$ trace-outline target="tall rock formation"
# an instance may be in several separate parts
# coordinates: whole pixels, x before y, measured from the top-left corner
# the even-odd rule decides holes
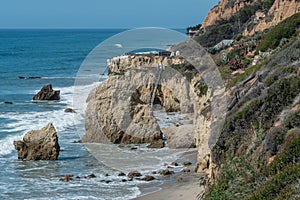
[[[128,56],[116,57],[108,61],[109,73],[108,79],[91,92],[87,100],[88,103],[86,111],[86,133],[81,140],[84,142],[118,143],[154,143],[162,138],[162,133],[159,127],[156,119],[153,115],[151,105],[152,94],[156,84],[156,90],[154,94],[154,104],[160,104],[166,111],[170,112],[179,111],[184,113],[193,112],[192,89],[187,78],[182,75],[172,68],[165,66],[162,68],[156,67],[160,63],[167,65],[176,65],[184,62],[182,59],[162,56],[143,55]],[[160,77],[159,84],[156,80]]]
[[[15,149],[18,150],[18,159],[25,160],[57,160],[59,155],[60,147],[58,141],[58,139],[55,127],[50,123],[48,125],[43,128],[39,130],[33,130],[25,134],[23,138],[23,140],[15,141],[14,142]]]

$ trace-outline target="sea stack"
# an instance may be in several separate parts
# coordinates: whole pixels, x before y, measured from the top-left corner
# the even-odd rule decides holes
[[[60,90],[54,90],[52,89],[52,85],[50,84],[48,84],[44,86],[43,87],[33,98],[33,100],[60,100]]]
[[[14,145],[16,150],[18,150],[18,159],[25,160],[57,160],[59,155],[60,147],[58,141],[58,139],[55,127],[50,123],[43,128],[39,130],[33,130],[26,133],[22,140],[16,141],[14,141]]]

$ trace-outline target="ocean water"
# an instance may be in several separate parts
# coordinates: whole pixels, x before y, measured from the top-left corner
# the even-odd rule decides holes
[[[81,64],[94,47],[108,38],[123,31],[118,29],[101,29],[97,30],[0,30],[0,102],[10,101],[14,104],[8,104],[0,103],[0,199],[131,199],[141,194],[139,187],[142,183],[138,181],[122,182],[123,177],[117,176],[120,171],[128,172],[133,168],[149,174],[154,169],[163,168],[162,163],[174,161],[183,151],[165,149],[161,150],[152,150],[139,146],[137,151],[133,151],[126,147],[122,148],[116,145],[106,145],[96,144],[88,146],[73,142],[79,140],[84,131],[77,128],[78,123],[84,124],[84,120],[74,120],[74,114],[64,112],[65,108],[73,107],[74,83]],[[18,161],[17,152],[13,146],[13,140],[19,140],[28,131],[41,128],[51,122],[57,129],[61,150],[58,161]],[[53,88],[61,91],[61,101],[53,102],[33,103],[31,99],[40,88],[47,83],[51,83]],[[101,82],[95,82],[75,86],[87,93]],[[61,175],[74,174],[74,180],[67,182],[60,181]],[[84,177],[93,173],[97,178],[89,179]],[[144,163],[137,159],[140,155],[144,155]],[[39,77],[32,79],[20,79],[19,77]],[[102,181],[106,180],[113,181],[108,184]],[[106,55],[110,55],[108,51]]]

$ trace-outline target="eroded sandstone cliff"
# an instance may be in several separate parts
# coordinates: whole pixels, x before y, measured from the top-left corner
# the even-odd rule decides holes
[[[86,133],[82,139],[83,142],[121,143],[153,143],[162,139],[162,134],[156,119],[153,115],[151,105],[151,98],[158,76],[158,72],[161,73],[156,89],[153,103],[161,105],[166,112],[173,112],[192,113],[195,94],[189,80],[177,71],[168,66],[181,64],[185,61],[178,57],[171,57],[147,55],[129,55],[115,58],[108,61],[109,75],[108,79],[91,92],[87,101],[88,103],[86,111]],[[158,64],[163,64],[159,67],[158,68]]]
[[[260,32],[264,31],[264,30],[274,26],[280,22],[293,15],[299,12],[300,12],[300,1],[298,0],[275,0],[273,6],[271,7],[269,11],[265,12],[265,13],[261,11],[257,11],[253,20],[253,24],[254,24],[253,28],[249,30],[245,29],[244,33],[242,34],[247,35],[252,35],[258,32]]]
[[[250,36],[273,27],[280,22],[300,11],[300,0],[256,0],[252,1],[246,0],[221,0],[218,5],[211,9],[209,12],[196,36],[197,40],[205,47],[211,47],[225,39],[234,39],[237,35]]]
[[[238,11],[242,10],[245,6],[250,5],[254,3],[258,2],[258,0],[251,1],[247,0],[221,0],[215,7],[210,10],[205,19],[203,23],[201,28],[205,28],[210,26],[215,25],[216,22],[222,20],[226,20],[230,18],[231,16],[235,15]]]

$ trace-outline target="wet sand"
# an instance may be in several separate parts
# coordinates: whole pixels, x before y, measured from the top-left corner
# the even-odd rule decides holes
[[[186,167],[192,171],[187,173],[181,172],[174,175],[168,179],[161,185],[156,187],[156,189],[160,188],[160,190],[155,192],[149,193],[155,189],[155,187],[151,188],[141,188],[141,190],[144,195],[137,198],[134,200],[154,200],[152,199],[159,200],[196,200],[200,199],[199,194],[204,190],[204,186],[200,186],[200,178],[203,177],[203,174],[198,174],[194,172],[196,165],[196,151],[188,153],[181,158],[178,162],[179,163],[183,161],[189,161],[194,164]]]

